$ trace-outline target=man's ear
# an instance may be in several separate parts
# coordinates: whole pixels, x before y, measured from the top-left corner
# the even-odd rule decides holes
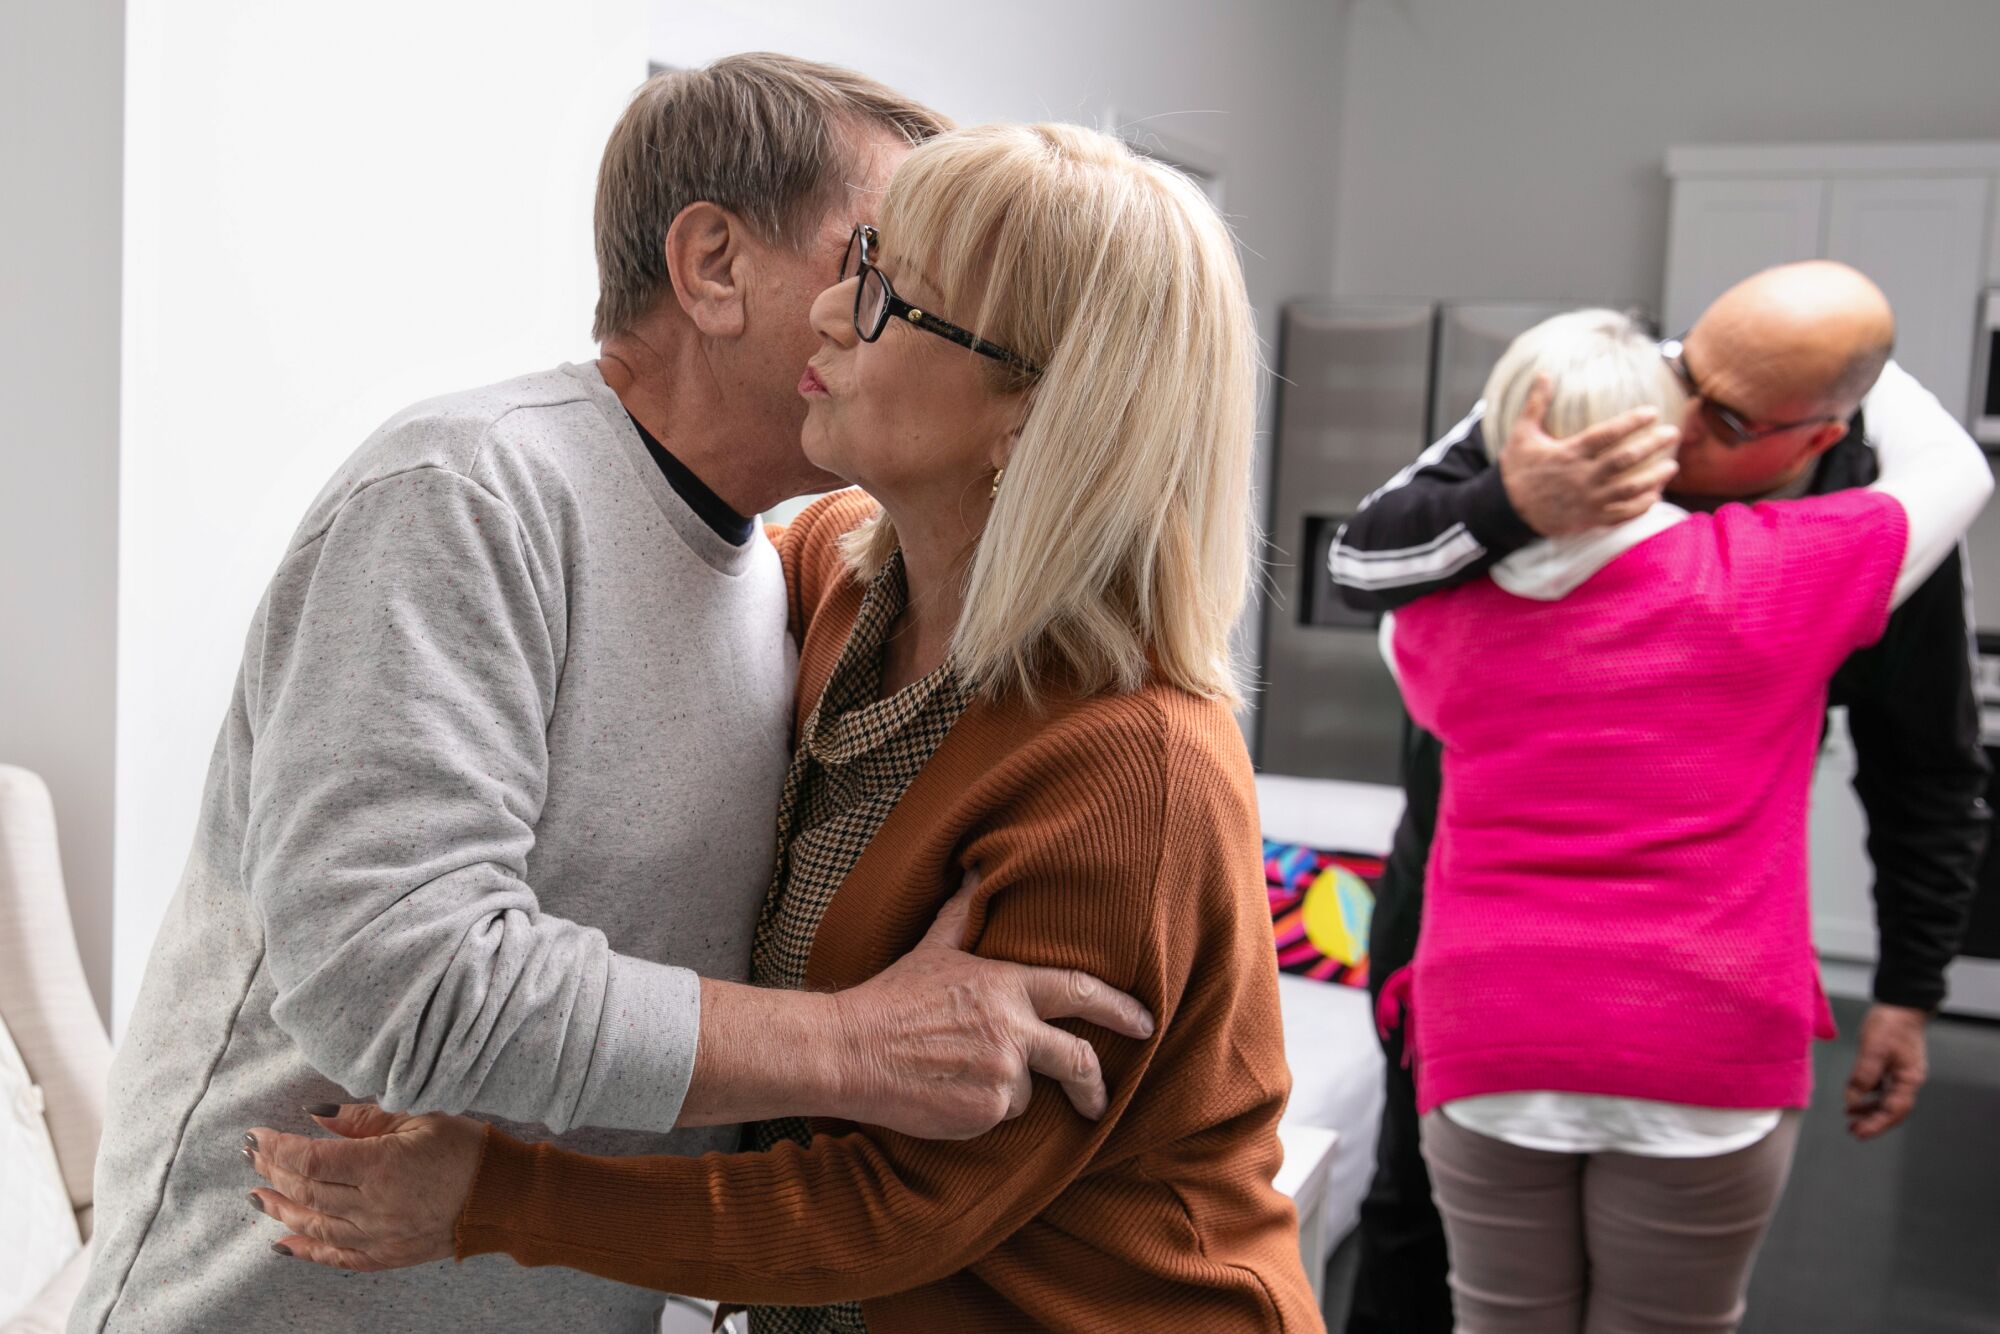
[[[1846,419],[1823,422],[1808,439],[1802,456],[1814,459],[1846,437],[1850,426]]]
[[[743,285],[748,229],[739,217],[709,201],[698,201],[680,210],[670,225],[663,244],[666,267],[676,301],[702,335],[714,338],[740,337],[745,325]]]

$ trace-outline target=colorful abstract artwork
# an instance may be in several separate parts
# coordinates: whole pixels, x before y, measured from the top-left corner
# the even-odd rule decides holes
[[[1264,849],[1267,889],[1280,971],[1335,983],[1365,987],[1368,981],[1368,938],[1374,903],[1373,884],[1382,875],[1382,859],[1265,840]]]

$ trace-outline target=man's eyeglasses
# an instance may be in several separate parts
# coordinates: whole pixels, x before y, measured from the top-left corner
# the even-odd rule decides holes
[[[880,240],[874,227],[865,224],[855,227],[840,268],[840,281],[859,276],[853,318],[858,337],[873,344],[881,335],[890,316],[901,318],[918,328],[937,335],[981,355],[1012,365],[1029,374],[1038,374],[1041,368],[1020,356],[898,298],[885,275],[873,263],[872,256]]]
[[[1683,339],[1669,339],[1660,345],[1661,354],[1682,385],[1688,396],[1698,402],[1701,415],[1710,432],[1726,445],[1742,445],[1773,437],[1783,432],[1837,418],[1818,416],[1787,422],[1758,424],[1743,414],[1715,400],[1701,388],[1686,360]]]

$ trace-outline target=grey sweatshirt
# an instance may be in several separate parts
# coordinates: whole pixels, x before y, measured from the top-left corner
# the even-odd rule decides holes
[[[191,857],[157,939],[111,1078],[111,1104],[96,1177],[97,1254],[71,1331],[642,1331],[652,1327],[661,1296],[568,1271],[522,1269],[499,1257],[356,1277],[273,1255],[278,1226],[252,1208],[240,1137],[256,1123],[314,1133],[299,1104],[373,1097],[392,1109],[471,1111],[587,1152],[629,1154],[733,1149],[735,1130],[672,1131],[693,1068],[700,974],[741,980],[773,859],[774,812],[787,761],[793,660],[780,564],[761,531],[742,549],[720,539],[672,492],[594,367],[569,367],[418,405],[388,422],[340,469],[304,518],[252,621],[233,698],[214,752]]]

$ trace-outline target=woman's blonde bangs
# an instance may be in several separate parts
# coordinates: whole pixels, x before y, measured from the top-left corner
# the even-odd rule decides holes
[[[1197,187],[1175,171],[1137,156],[1112,137],[1065,124],[956,130],[918,148],[896,174],[878,223],[886,253],[935,284],[949,318],[1041,365],[1040,375],[1024,380],[1000,362],[988,365],[995,389],[1025,388],[1030,402],[983,536],[968,565],[965,607],[952,647],[959,670],[983,692],[1032,694],[1051,673],[1079,690],[1134,689],[1149,677],[1234,703],[1241,697],[1230,637],[1247,591],[1254,531],[1249,490],[1259,368],[1253,318],[1229,231]],[[893,528],[882,518],[848,536],[847,553],[858,575],[871,576],[895,547]]]
[[[1030,143],[981,138],[976,130],[963,143],[946,144],[941,151],[909,162],[896,174],[881,208],[879,227],[887,253],[899,263],[921,272],[946,300],[953,319],[1040,365],[1046,361],[1055,340],[1050,318],[1030,319],[1035,303],[1015,297],[1038,286],[1032,273],[1033,238],[1048,231],[1040,223],[1040,183],[1049,155]]]

